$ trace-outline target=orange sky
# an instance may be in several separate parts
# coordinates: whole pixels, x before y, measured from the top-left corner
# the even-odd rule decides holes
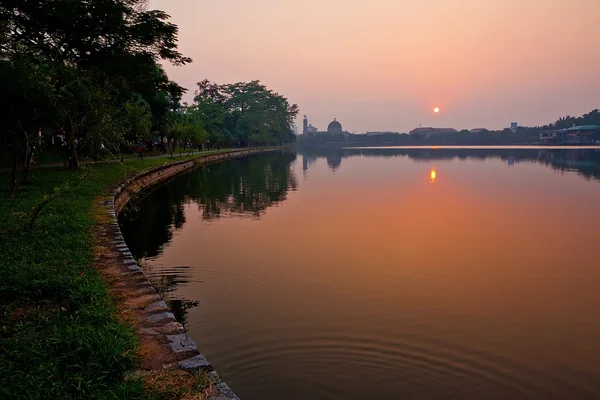
[[[460,129],[482,127],[497,129],[509,126],[512,120],[524,125],[545,124],[567,114],[580,115],[600,106],[600,0],[251,0],[150,0],[150,8],[165,10],[180,28],[180,50],[195,61],[186,67],[166,67],[170,77],[193,92],[195,83],[205,78],[221,83],[258,79],[299,105],[302,114],[307,114],[313,124],[323,130],[335,116],[348,131],[388,130],[405,132],[418,126],[446,126]],[[437,116],[432,111],[434,105],[442,109]]]

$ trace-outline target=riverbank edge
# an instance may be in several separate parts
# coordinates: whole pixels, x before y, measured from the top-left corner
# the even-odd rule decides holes
[[[130,201],[140,198],[144,193],[178,175],[204,164],[242,157],[268,151],[279,151],[286,148],[256,148],[250,149],[236,150],[200,156],[147,169],[122,182],[112,186],[109,190],[110,194],[101,199],[99,204],[109,216],[107,221],[97,223],[95,237],[99,255],[95,262],[108,278],[113,296],[118,302],[122,312],[134,328],[139,341],[140,367],[129,376],[142,378],[166,372],[191,373],[204,373],[209,379],[209,390],[203,394],[208,400],[240,400],[221,379],[210,363],[198,349],[194,341],[185,333],[182,325],[177,321],[162,297],[148,279],[128,248],[119,226],[118,217]]]

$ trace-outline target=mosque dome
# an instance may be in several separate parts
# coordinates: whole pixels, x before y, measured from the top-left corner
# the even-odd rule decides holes
[[[327,132],[330,133],[342,133],[342,126],[334,117],[334,120],[328,125]]]

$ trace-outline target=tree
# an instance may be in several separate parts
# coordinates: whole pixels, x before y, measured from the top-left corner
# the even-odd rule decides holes
[[[122,106],[134,99],[138,93],[148,105],[153,115],[153,124],[156,129],[166,130],[165,118],[167,111],[179,101],[184,89],[169,80],[157,62],[164,59],[176,65],[182,65],[192,61],[177,51],[177,26],[168,22],[169,15],[161,11],[146,9],[144,0],[3,0],[0,4],[0,31],[2,35],[0,42],[0,59],[10,61],[18,57],[27,60],[26,64],[47,66],[53,73],[50,79],[54,86],[51,104],[55,106],[62,120],[57,122],[65,130],[71,151],[70,166],[78,167],[77,142],[85,132],[98,136],[88,124],[92,121],[100,122],[102,132],[114,131],[117,118],[112,110],[108,114],[102,111],[92,112],[86,108],[87,100],[95,97],[107,100],[104,109],[112,109],[115,104]],[[109,93],[109,96],[96,96],[99,92]],[[27,122],[33,124],[34,118]]]
[[[17,161],[19,149],[24,151],[23,181],[27,180],[27,172],[31,162],[33,151],[33,141],[39,129],[45,124],[50,123],[53,113],[51,97],[54,87],[51,77],[51,70],[47,65],[34,63],[19,54],[15,54],[10,60],[0,60],[0,84],[3,89],[0,93],[0,120],[2,134],[11,142],[13,156],[11,180],[11,196],[14,195],[17,185]]]
[[[179,114],[173,113],[171,117],[171,123],[168,130],[168,136],[170,144],[171,157],[176,147],[179,146],[180,150],[180,155],[182,155],[182,148],[187,147],[190,145],[192,149],[200,143],[204,142],[208,139],[209,135],[203,127],[199,118],[199,114],[193,110],[192,111]]]
[[[218,85],[205,80],[198,83],[193,108],[198,114],[202,123],[209,135],[209,139],[212,143],[229,144],[236,143],[243,146],[255,144],[263,145],[294,142],[295,136],[291,129],[292,123],[298,112],[298,106],[289,104],[286,98],[268,89],[258,81],[254,81],[246,83],[242,82],[232,84]]]
[[[122,116],[124,125],[123,129],[124,133],[124,140],[131,142],[135,142],[149,139],[151,132],[151,117],[150,106],[143,99],[139,98],[128,101],[124,105]]]

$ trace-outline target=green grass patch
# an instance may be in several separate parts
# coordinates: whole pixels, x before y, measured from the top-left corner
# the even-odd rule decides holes
[[[93,245],[91,231],[95,223],[92,213],[94,199],[103,194],[109,185],[147,168],[182,159],[177,157],[172,159],[160,158],[128,161],[124,163],[108,163],[86,166],[85,179],[81,179],[82,171],[62,170],[43,168],[30,170],[30,184],[20,187],[13,199],[8,197],[9,173],[0,173],[0,398],[57,399],[96,398],[109,399],[146,398],[140,382],[124,382],[124,373],[136,367],[136,338],[132,329],[117,320],[115,307],[100,273],[92,267]],[[71,181],[70,187],[43,209],[36,221],[35,230],[27,229],[33,208],[67,180]]]

